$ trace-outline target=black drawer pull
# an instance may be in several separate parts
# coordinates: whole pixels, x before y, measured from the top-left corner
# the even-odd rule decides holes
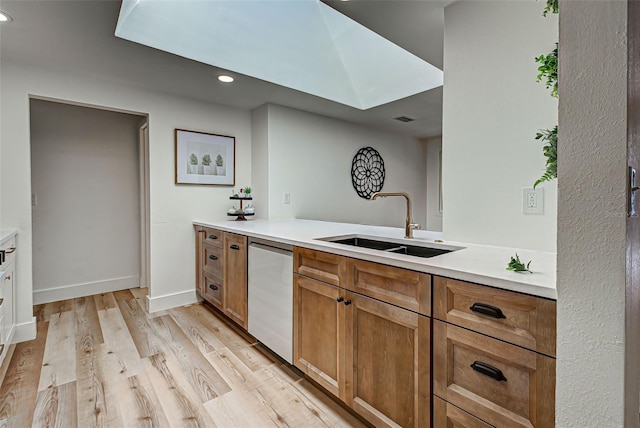
[[[337,298],[337,302],[339,303],[344,301],[344,298],[341,296]]]
[[[217,256],[213,255],[209,255],[209,259],[212,260],[217,260],[218,258]]]
[[[0,306],[3,304],[4,298],[0,298]]]
[[[502,371],[492,366],[482,362],[478,361],[474,361],[470,366],[473,370],[479,373],[492,378],[498,381],[507,381],[506,377],[503,375]]]
[[[211,233],[208,237],[208,239],[215,240],[217,239],[217,236],[212,234]]]
[[[234,244],[230,246],[230,249],[237,250],[241,249],[240,248],[238,245]]]
[[[210,289],[215,291],[218,290],[218,286],[217,286],[213,284],[209,284],[209,287]]]
[[[344,304],[347,306],[352,304],[352,301],[351,300],[347,300],[343,302],[345,303]]]
[[[489,316],[498,319],[506,319],[506,317],[503,313],[500,308],[490,305],[482,303],[474,303],[469,309],[474,312]]]

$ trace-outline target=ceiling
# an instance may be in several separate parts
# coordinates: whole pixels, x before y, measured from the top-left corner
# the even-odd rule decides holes
[[[173,94],[243,109],[252,109],[269,102],[344,120],[387,131],[421,138],[441,135],[442,121],[442,87],[364,111],[254,78],[234,73],[236,81],[231,85],[218,82],[214,77],[223,70],[117,38],[114,34],[121,1],[111,0],[28,1],[2,0],[2,10],[12,16],[14,21],[0,26],[1,59],[59,70],[81,70],[86,73],[146,89]],[[361,0],[341,1],[325,0],[325,3],[437,67],[442,68],[444,1],[414,0]],[[406,116],[416,120],[405,124],[393,119],[399,116]]]

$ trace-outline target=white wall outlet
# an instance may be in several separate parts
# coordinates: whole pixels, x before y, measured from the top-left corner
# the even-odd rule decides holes
[[[282,200],[283,204],[290,204],[290,194],[289,192],[285,192],[284,194],[283,192],[283,198]]]
[[[523,210],[523,214],[544,214],[544,195],[543,188],[539,188],[535,189],[531,188],[523,188],[522,196]]]

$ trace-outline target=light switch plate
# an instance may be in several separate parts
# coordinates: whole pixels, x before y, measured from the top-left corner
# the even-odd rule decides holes
[[[284,194],[283,192],[283,201],[282,199],[283,204],[290,204],[290,194],[289,192],[285,192]]]
[[[522,204],[523,214],[544,214],[544,193],[543,188],[539,188],[535,189],[531,188],[522,188]]]

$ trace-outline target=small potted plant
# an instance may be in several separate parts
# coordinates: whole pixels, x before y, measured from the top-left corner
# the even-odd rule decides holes
[[[245,197],[252,197],[252,193],[251,195],[252,190],[251,187],[245,187],[244,190]]]
[[[191,174],[197,174],[198,172],[198,158],[195,154],[191,153],[189,157],[189,164],[188,173]]]
[[[211,173],[211,169],[210,165],[212,160],[211,161],[211,157],[209,154],[205,154],[202,158],[203,170],[203,174],[208,175],[212,174]]]
[[[217,175],[225,175],[224,160],[223,158],[219,153],[216,158],[216,169]]]

